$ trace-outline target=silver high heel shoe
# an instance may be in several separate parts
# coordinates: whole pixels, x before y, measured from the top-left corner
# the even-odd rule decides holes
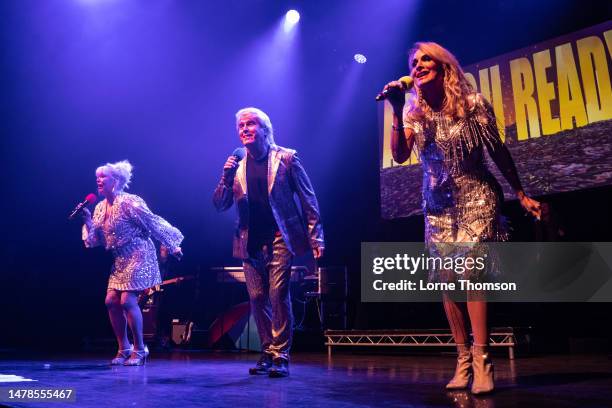
[[[129,359],[131,355],[133,350],[133,346],[131,344],[129,349],[119,349],[116,355],[111,361],[110,365],[122,365]]]
[[[133,350],[129,359],[126,360],[123,364],[123,365],[128,366],[139,366],[144,365],[149,354],[149,350],[147,346],[145,345],[143,350]]]

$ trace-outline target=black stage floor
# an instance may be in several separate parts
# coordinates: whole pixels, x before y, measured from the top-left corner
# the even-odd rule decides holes
[[[0,365],[0,379],[10,375],[20,376],[37,382],[0,383],[1,388],[71,388],[76,390],[76,403],[39,402],[35,403],[4,403],[13,407],[44,407],[48,406],[87,407],[274,407],[427,407],[612,407],[612,361],[609,356],[554,356],[519,358],[512,362],[500,354],[495,360],[497,391],[488,397],[473,397],[467,392],[446,392],[442,387],[452,374],[454,363],[452,355],[368,355],[339,352],[331,357],[318,353],[293,354],[290,378],[278,379],[248,375],[247,370],[258,356],[254,354],[177,352],[166,354],[153,354],[145,367],[110,367],[107,355],[51,356],[7,360],[4,354]]]

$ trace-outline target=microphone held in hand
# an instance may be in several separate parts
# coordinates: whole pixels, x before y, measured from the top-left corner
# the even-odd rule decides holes
[[[91,193],[86,196],[86,197],[84,201],[78,204],[69,216],[68,219],[71,220],[84,208],[89,204],[94,204],[96,201],[97,197],[95,194]]]
[[[401,82],[404,88],[404,92],[406,92],[410,90],[414,86],[414,82],[412,77],[408,76],[403,76],[397,81]],[[376,96],[376,101],[380,101],[385,100],[389,96],[390,90],[391,89],[385,89]]]
[[[240,161],[245,157],[246,153],[246,149],[243,147],[238,147],[233,151],[232,156],[236,157],[237,161]]]
[[[231,156],[229,158],[234,157],[236,161],[236,162],[240,162],[246,155],[246,148],[242,147],[238,147],[233,151]],[[225,177],[228,177],[233,178],[234,175],[237,170],[238,166],[239,165],[233,165],[234,167],[224,169],[224,173]]]

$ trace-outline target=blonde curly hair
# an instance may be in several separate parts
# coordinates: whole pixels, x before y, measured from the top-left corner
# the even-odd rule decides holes
[[[115,163],[108,163],[97,168],[96,170],[96,174],[99,172],[104,172],[110,175],[117,182],[116,187],[117,192],[120,192],[128,188],[132,177],[133,165],[127,160],[123,160]]]
[[[428,55],[439,64],[442,66],[444,78],[444,91],[445,97],[442,109],[442,113],[456,119],[461,119],[465,117],[469,107],[469,103],[468,96],[474,92],[455,56],[449,51],[435,42],[417,42],[409,52],[409,63],[411,66],[415,53],[420,50],[423,53]],[[416,84],[412,91],[415,95],[408,114],[412,119],[421,120],[433,112],[422,96],[420,90]]]

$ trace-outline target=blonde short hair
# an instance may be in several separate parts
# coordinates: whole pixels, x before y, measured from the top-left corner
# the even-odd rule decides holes
[[[266,135],[267,139],[271,144],[275,144],[274,140],[273,131],[273,127],[269,117],[266,113],[259,109],[254,107],[247,107],[239,110],[235,115],[236,119],[236,125],[242,116],[249,114],[253,115],[257,117],[261,126],[266,130]]]
[[[111,176],[117,183],[116,185],[116,189],[118,192],[129,188],[129,184],[131,180],[133,167],[131,163],[127,160],[123,160],[115,163],[108,163],[97,168],[96,173],[100,171],[105,172]]]

